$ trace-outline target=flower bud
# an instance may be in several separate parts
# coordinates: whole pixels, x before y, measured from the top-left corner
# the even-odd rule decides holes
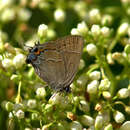
[[[6,58],[2,61],[2,65],[4,68],[8,68],[12,67],[12,60],[11,60],[7,58]]]
[[[37,105],[36,100],[34,99],[29,99],[27,103],[27,106],[32,109],[36,107]]]
[[[97,92],[97,90],[99,83],[97,80],[93,80],[95,81],[90,82],[87,87],[87,92],[91,94],[96,94]]]
[[[102,80],[101,81],[99,87],[100,92],[101,91],[104,91],[109,90],[111,82],[110,84],[110,81],[108,79],[104,79]]]
[[[104,129],[105,130],[113,130],[112,124],[108,124]]]
[[[42,25],[39,25],[38,30],[38,36],[41,37],[46,37],[48,29],[48,26],[44,24],[40,24]]]
[[[129,24],[127,23],[122,23],[119,27],[117,32],[119,36],[120,35],[121,36],[126,34],[128,30]]]
[[[95,37],[99,36],[101,33],[100,26],[98,25],[92,25],[91,30],[92,35]]]
[[[97,48],[95,44],[91,43],[87,45],[86,49],[89,55],[91,56],[95,56],[97,51]]]
[[[83,59],[80,59],[79,70],[83,69],[85,67],[85,63]]]
[[[46,94],[45,88],[41,87],[39,88],[37,88],[36,93],[37,97],[39,98],[43,98],[47,95]]]
[[[24,112],[22,110],[18,110],[16,113],[16,117],[19,119],[23,119],[24,117]]]
[[[67,118],[73,121],[76,120],[76,116],[71,112],[67,112]]]
[[[6,110],[8,111],[12,111],[14,106],[14,104],[10,102],[7,102],[5,105]]]
[[[130,121],[125,121],[127,122],[124,122],[120,128],[120,130],[130,130]]]
[[[80,110],[84,112],[89,112],[90,108],[88,102],[87,102],[84,100],[80,100],[79,107]]]
[[[102,25],[110,25],[111,24],[113,19],[112,16],[107,14],[108,15],[105,15],[103,16],[101,21]]]
[[[70,125],[70,130],[82,130],[82,125],[77,121],[73,121]]]
[[[66,15],[64,10],[60,9],[56,9],[54,13],[54,17],[57,22],[63,22],[65,19]]]
[[[119,90],[117,94],[118,98],[122,99],[127,98],[130,94],[130,90],[127,89],[127,88],[123,88]]]
[[[102,110],[103,105],[101,103],[97,103],[95,107],[95,110],[99,112],[100,111]]]
[[[105,26],[101,28],[101,33],[104,37],[108,37],[110,34],[110,29],[107,27]]]
[[[85,75],[81,75],[77,80],[77,84],[80,86],[85,86],[87,82],[87,76]]]
[[[111,93],[107,91],[103,91],[102,95],[103,95],[104,98],[108,100],[111,99]]]
[[[110,53],[108,53],[106,58],[107,58],[108,65],[109,64],[111,65],[114,64],[114,62],[112,58],[112,54]]]
[[[127,55],[130,54],[130,44],[127,44],[124,49],[124,50]]]
[[[92,117],[85,115],[83,115],[80,119],[81,123],[86,126],[92,126],[94,123],[94,119]]]
[[[89,15],[91,21],[95,23],[95,22],[99,22],[101,19],[101,17],[99,9],[95,9],[97,8],[90,10]]]
[[[102,128],[103,124],[103,120],[104,120],[102,116],[101,115],[97,115],[95,122],[95,128],[98,129]]]
[[[101,77],[101,73],[98,71],[94,71],[90,73],[89,76],[92,80],[99,80]]]
[[[22,67],[22,66],[25,62],[25,55],[21,54],[19,54],[15,56],[13,60],[13,63],[16,68],[18,68]]]
[[[80,34],[77,28],[72,28],[71,33],[71,35],[80,35]]]
[[[88,31],[88,28],[85,22],[83,21],[77,25],[77,29],[80,34],[82,35],[86,35]]]
[[[48,124],[43,126],[42,125],[42,130],[49,130],[50,124]]]
[[[116,122],[118,123],[122,123],[125,119],[124,115],[120,112],[119,111],[115,111],[113,115]]]
[[[52,29],[48,29],[47,33],[47,37],[50,39],[54,38],[56,36],[56,32]]]

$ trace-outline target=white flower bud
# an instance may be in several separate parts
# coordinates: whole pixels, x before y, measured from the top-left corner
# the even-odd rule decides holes
[[[77,28],[73,28],[71,31],[71,35],[80,35],[80,33],[79,33]]]
[[[89,112],[90,108],[88,102],[84,101],[86,100],[81,100],[79,104],[79,109],[84,112]]]
[[[10,102],[7,102],[5,105],[6,110],[8,111],[12,111],[14,106],[14,104]]]
[[[97,80],[93,80],[95,81],[90,82],[87,87],[87,92],[91,94],[96,94],[97,92],[97,90],[99,83]]]
[[[120,128],[120,130],[130,130],[130,121],[125,121],[127,122],[124,122]]]
[[[110,34],[110,29],[107,27],[105,26],[101,28],[101,33],[104,37],[108,37]]]
[[[81,123],[86,126],[92,126],[94,123],[94,119],[92,117],[85,115],[83,115],[80,119]]]
[[[103,91],[103,93],[102,94],[105,99],[111,99],[111,93],[107,91]]]
[[[36,93],[37,97],[42,98],[43,98],[47,95],[46,94],[45,88],[41,87],[39,88],[37,88]]]
[[[42,125],[42,130],[49,130],[50,125],[48,124],[43,126]]]
[[[30,18],[32,14],[31,13],[29,10],[22,8],[19,10],[18,11],[18,16],[19,20],[24,21],[28,21]]]
[[[36,100],[34,99],[29,99],[27,103],[27,106],[32,109],[36,107],[37,105]]]
[[[120,35],[125,35],[127,33],[129,25],[128,23],[122,23],[119,27],[117,32],[119,36]]]
[[[82,130],[82,125],[77,121],[73,121],[70,125],[70,130]]]
[[[113,19],[112,16],[107,14],[108,15],[105,15],[103,16],[101,21],[102,25],[110,25],[111,24]]]
[[[115,111],[113,115],[116,122],[118,123],[122,123],[125,119],[124,114],[123,114],[120,112],[119,111]]]
[[[7,58],[2,61],[2,66],[5,68],[9,68],[13,65],[12,60],[11,60]]]
[[[104,129],[105,130],[113,130],[112,124],[108,124]]]
[[[108,79],[105,79],[101,80],[99,87],[100,92],[101,91],[105,91],[109,89],[110,88],[110,84],[111,84],[109,80]]]
[[[81,70],[82,69],[85,67],[85,63],[83,59],[80,59],[79,69]]]
[[[15,56],[13,60],[13,65],[17,68],[23,67],[22,66],[25,62],[25,57],[26,59],[25,55],[21,54],[19,54]]]
[[[7,22],[13,20],[14,20],[15,16],[15,14],[14,9],[6,8],[8,9],[5,9],[1,15],[1,19],[3,22]]]
[[[80,86],[82,86],[86,85],[87,81],[87,77],[85,75],[81,75],[77,80],[77,84]]]
[[[99,36],[101,33],[100,26],[98,25],[92,25],[91,30],[92,35],[95,37]]]
[[[22,110],[18,110],[16,113],[16,117],[19,119],[23,119],[24,117],[24,112]]]
[[[54,38],[56,36],[56,32],[52,29],[48,29],[47,33],[47,37],[50,39]]]
[[[130,90],[126,88],[123,88],[119,90],[117,94],[118,98],[122,99],[127,98],[130,94]]]
[[[38,36],[41,37],[46,37],[48,29],[48,26],[44,24],[40,24],[42,25],[39,25],[38,30]]]
[[[89,13],[90,20],[93,22],[99,22],[101,19],[101,17],[99,9],[92,9]]]
[[[103,119],[104,121],[103,116],[99,115],[97,115],[95,122],[95,128],[98,129],[102,128],[103,124]]]
[[[64,10],[60,9],[56,9],[54,13],[54,17],[57,22],[63,22],[65,19],[66,15]]]
[[[92,43],[91,43],[87,45],[86,49],[89,55],[92,56],[96,55],[97,49],[96,45]]]
[[[107,62],[110,64],[114,64],[114,62],[112,58],[112,54],[110,53],[108,53],[106,59],[107,57]]]
[[[92,80],[99,80],[101,77],[101,73],[98,71],[94,71],[90,73],[89,76]]]
[[[88,31],[88,28],[85,22],[83,21],[77,25],[77,29],[80,34],[82,35],[86,35]]]

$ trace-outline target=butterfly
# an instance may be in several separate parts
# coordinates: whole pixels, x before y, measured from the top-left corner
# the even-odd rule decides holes
[[[69,92],[70,90],[70,84],[72,83],[75,76],[78,70],[78,67],[80,60],[83,48],[84,40],[81,36],[74,35],[70,35],[58,39],[54,41],[50,41],[43,44],[39,44],[41,43],[39,42],[29,49],[29,54],[27,55],[26,62],[27,64],[31,64],[34,67],[35,71],[39,77],[45,81],[53,90],[57,92],[60,91],[64,91]]]

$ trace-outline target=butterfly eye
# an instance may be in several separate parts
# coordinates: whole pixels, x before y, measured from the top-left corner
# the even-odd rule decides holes
[[[36,49],[35,47],[33,51],[35,52],[39,51],[38,50],[37,46]]]

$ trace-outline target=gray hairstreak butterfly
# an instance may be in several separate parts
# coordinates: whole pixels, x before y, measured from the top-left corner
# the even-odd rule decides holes
[[[52,89],[56,91],[56,92],[65,90],[67,92],[70,90],[69,87],[73,80],[76,74],[80,60],[83,48],[84,39],[80,36],[70,36],[72,35],[61,38],[60,38],[54,41],[50,41],[43,44],[40,44],[39,42],[33,47],[29,49],[29,53],[26,60],[26,63],[30,64],[34,67],[35,71],[41,79],[42,79],[50,85]]]

